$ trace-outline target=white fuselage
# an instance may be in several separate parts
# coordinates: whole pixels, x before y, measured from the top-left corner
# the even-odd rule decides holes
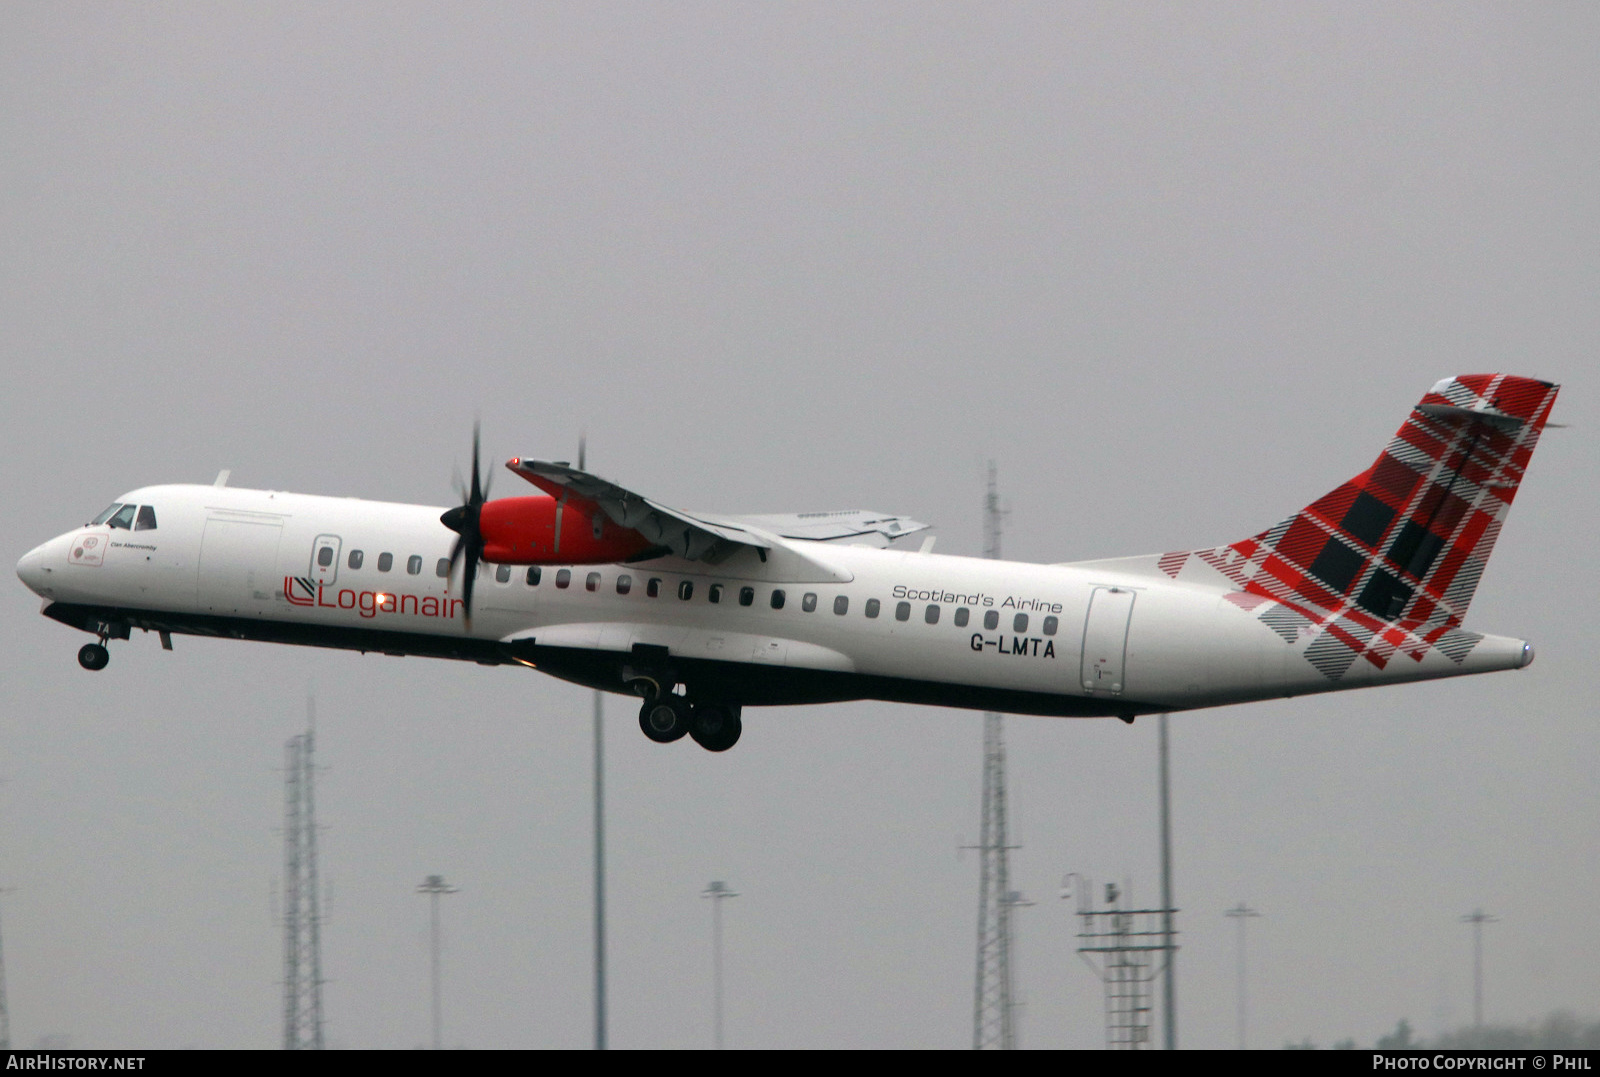
[[[871,697],[1071,715],[1144,713],[1519,667],[1530,654],[1521,641],[1485,636],[1461,662],[1431,650],[1420,658],[1398,657],[1381,669],[1363,660],[1332,680],[1304,658],[1311,632],[1291,641],[1225,597],[1231,589],[1220,577],[1215,587],[1166,579],[1144,560],[1080,565],[1041,565],[822,543],[786,541],[764,558],[747,548],[717,566],[666,557],[635,564],[569,567],[479,566],[470,625],[462,607],[460,573],[440,575],[456,537],[440,523],[441,508],[211,486],[175,485],[137,489],[120,500],[155,508],[156,528],[83,527],[45,543],[21,559],[17,571],[54,617],[91,631],[117,626],[522,663],[603,688],[625,691],[622,663],[641,651],[666,656],[749,704]]]

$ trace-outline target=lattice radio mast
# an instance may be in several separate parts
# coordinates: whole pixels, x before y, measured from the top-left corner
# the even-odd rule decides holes
[[[0,1050],[11,1050],[11,1037],[9,1015],[5,991],[5,973],[3,955],[3,950],[0,950]],[[0,888],[0,895],[12,893],[14,888]]]
[[[314,703],[308,699],[308,732],[291,738],[286,745],[285,863],[284,900],[284,1050],[324,1049],[320,947],[320,914],[313,787]]]
[[[973,1038],[973,1049],[1015,1049],[1017,1040],[1013,998],[1014,988],[1011,955],[1013,913],[1019,902],[1010,887],[1008,853],[1015,847],[1008,844],[1005,769],[1002,715],[988,711],[984,717],[984,757],[982,818],[979,843],[980,887],[978,913]],[[995,464],[989,462],[985,502],[985,556],[995,560],[1001,556],[1001,511],[997,492]]]

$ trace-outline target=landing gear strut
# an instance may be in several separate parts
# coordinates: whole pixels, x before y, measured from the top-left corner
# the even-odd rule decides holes
[[[90,671],[98,671],[106,668],[109,662],[109,653],[103,643],[90,643],[81,647],[78,653],[78,661],[83,668]]]

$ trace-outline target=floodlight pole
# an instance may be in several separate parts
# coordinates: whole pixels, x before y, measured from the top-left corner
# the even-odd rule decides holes
[[[605,917],[603,755],[603,694],[596,689],[594,696],[594,881],[595,1050],[607,1050],[606,948]]]
[[[1483,1024],[1482,1000],[1482,928],[1484,924],[1498,922],[1498,917],[1484,913],[1481,908],[1461,917],[1461,921],[1472,924],[1474,937],[1474,1027],[1481,1029]]]
[[[1246,980],[1246,961],[1245,926],[1248,919],[1262,916],[1259,912],[1241,901],[1237,906],[1226,911],[1225,915],[1238,923],[1237,991],[1238,996],[1237,1029],[1237,1049],[1246,1050],[1247,1007]]]
[[[1161,867],[1161,897],[1163,932],[1165,949],[1165,966],[1163,972],[1164,1049],[1170,1051],[1177,1050],[1177,1020],[1175,974],[1175,954],[1173,912],[1169,752],[1168,747],[1168,714],[1162,713],[1158,720],[1160,787]]]
[[[721,904],[726,899],[740,896],[721,881],[712,881],[700,896],[712,899],[713,917],[714,999],[714,1042],[716,1050],[723,1050],[723,1009]]]
[[[442,1050],[442,1027],[440,959],[439,944],[439,895],[459,892],[458,888],[447,884],[441,875],[429,875],[417,889],[417,893],[429,894],[431,909],[431,946],[433,1051]]]
[[[606,956],[605,919],[603,754],[603,693],[597,689],[593,696],[594,768],[594,995],[595,1012],[594,1019],[595,1050],[607,1050]],[[586,471],[586,433],[579,432],[578,470]]]

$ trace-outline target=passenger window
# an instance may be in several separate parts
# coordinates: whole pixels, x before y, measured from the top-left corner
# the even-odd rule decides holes
[[[616,586],[616,590],[619,595],[625,595],[630,593],[632,582],[631,575],[623,574],[617,578]]]
[[[786,596],[784,591],[780,589],[775,589],[771,595],[770,602],[771,608],[776,610],[784,607]]]
[[[755,592],[753,587],[744,587],[740,589],[739,600],[739,605],[747,607],[753,604]]]
[[[133,530],[139,531],[157,529],[155,512],[152,506],[143,505],[138,508],[137,519]]]
[[[844,615],[848,612],[849,601],[847,596],[840,595],[835,598],[833,605],[833,610],[836,615]]]
[[[997,628],[999,621],[999,615],[997,611],[993,610],[985,611],[983,625],[986,630],[993,630]]]
[[[686,601],[691,599],[693,594],[693,582],[688,580],[682,580],[678,586],[677,592],[680,599]]]
[[[931,604],[926,607],[925,614],[925,623],[932,625],[937,624],[940,618],[940,606],[936,604]]]
[[[647,583],[647,587],[646,592],[648,597],[654,598],[659,597],[661,584],[661,578],[650,578]]]
[[[1042,629],[1043,635],[1048,636],[1053,636],[1057,633],[1058,627],[1058,618],[1053,615],[1046,617],[1043,622]]]
[[[114,515],[107,522],[110,528],[132,529],[134,519],[137,506],[133,504],[126,504]]]
[[[495,579],[497,583],[504,584],[509,583],[511,575],[511,566],[506,564],[496,565],[495,574]]]
[[[911,606],[909,602],[902,601],[896,604],[895,616],[896,620],[903,622],[908,621],[910,616]]]
[[[1027,632],[1029,620],[1028,615],[1024,613],[1019,613],[1014,616],[1013,625],[1014,632],[1019,633]]]
[[[364,554],[362,550],[357,549],[353,549],[349,551],[347,558],[347,564],[350,569],[360,569],[364,562]]]
[[[411,575],[419,575],[422,569],[423,560],[420,555],[413,555],[408,558],[407,565],[407,572]]]
[[[956,610],[954,616],[954,624],[958,627],[964,627],[969,623],[970,611],[967,607],[961,607]]]
[[[436,577],[443,579],[449,578],[451,567],[451,559],[448,557],[442,557],[437,560],[435,570]],[[419,566],[420,571],[420,558],[417,558]]]
[[[587,574],[585,585],[587,591],[592,592],[597,592],[601,579],[601,574],[598,572],[591,572]]]
[[[874,619],[878,617],[880,610],[880,604],[879,600],[875,598],[870,598],[865,604],[864,612],[866,617],[870,619]]]
[[[325,546],[318,550],[317,559],[318,566],[327,567],[332,564],[334,557],[334,548],[330,546]]]
[[[97,526],[105,523],[122,508],[121,503],[112,503],[108,508],[92,520],[90,524],[85,526]]]
[[[528,568],[525,579],[526,585],[530,587],[535,587],[540,584],[542,576],[542,570],[540,566],[532,566]]]
[[[803,612],[814,612],[817,607],[817,595],[814,593],[807,593],[803,596],[802,605]]]
[[[379,555],[377,566],[379,572],[387,573],[391,570],[393,562],[393,557],[392,553],[384,552]]]
[[[708,593],[708,599],[710,603],[719,604],[721,596],[723,592],[723,585],[719,583],[710,585]]]
[[[559,589],[565,589],[570,586],[572,574],[570,569],[564,568],[557,571],[556,580],[556,587]]]

